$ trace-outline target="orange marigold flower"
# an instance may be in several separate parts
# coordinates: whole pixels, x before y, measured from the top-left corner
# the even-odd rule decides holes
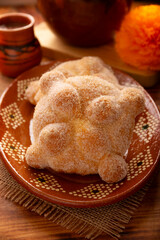
[[[116,49],[123,61],[131,65],[140,68],[138,69],[160,70],[160,5],[144,5],[146,6],[141,6],[134,9],[129,12],[125,17],[119,30],[116,34],[115,38],[116,44]]]

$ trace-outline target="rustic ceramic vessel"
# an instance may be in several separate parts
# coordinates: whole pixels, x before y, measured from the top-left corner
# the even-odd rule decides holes
[[[10,77],[15,77],[26,70],[40,63],[41,59],[41,52],[40,45],[37,39],[35,38],[33,28],[34,23],[34,19],[31,15],[22,13],[8,13],[0,16],[0,71],[4,74]]]
[[[2,160],[13,177],[24,187],[29,191],[41,198],[50,202],[72,207],[96,207],[117,202],[127,197],[132,194],[144,185],[158,167],[160,148],[160,114],[154,102],[145,90],[144,90],[146,108],[144,112],[137,116],[135,128],[133,134],[133,138],[126,157],[126,161],[128,165],[128,172],[126,178],[122,181],[117,183],[111,184],[105,182],[100,179],[99,175],[94,175],[82,176],[74,174],[65,174],[53,172],[47,169],[35,169],[28,166],[25,160],[25,155],[27,148],[31,143],[29,133],[29,129],[30,121],[33,116],[34,106],[27,101],[26,98],[25,91],[29,83],[29,82],[38,80],[43,73],[54,68],[59,62],[53,62],[46,65],[36,67],[20,75],[10,86],[2,97],[0,105],[0,147]],[[120,84],[128,86],[136,86],[140,87],[140,85],[129,76],[119,71],[114,70]]]
[[[39,8],[52,30],[69,43],[74,45],[81,46],[89,47],[104,44],[113,38],[114,31],[118,29],[123,18],[130,8],[132,0],[124,0],[122,1],[116,0],[62,0],[38,0],[38,6]]]

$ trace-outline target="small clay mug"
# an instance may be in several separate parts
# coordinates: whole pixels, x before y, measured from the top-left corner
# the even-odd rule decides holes
[[[23,13],[8,13],[0,16],[0,72],[10,77],[16,77],[23,72],[34,66],[39,64],[41,60],[41,50],[40,45],[37,39],[35,38],[33,29],[34,23],[34,19],[31,15]]]

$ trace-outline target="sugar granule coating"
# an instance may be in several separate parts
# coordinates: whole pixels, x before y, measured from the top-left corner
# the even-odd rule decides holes
[[[116,49],[122,60],[127,63],[140,69],[149,70],[160,70],[160,5],[147,5],[145,6],[141,6],[137,7],[129,12],[125,17],[121,25],[120,30],[116,34],[115,40],[116,42]]]
[[[107,182],[117,182],[123,179],[127,173],[127,165],[123,157],[127,150],[131,140],[135,122],[135,117],[144,110],[144,98],[142,90],[134,87],[127,87],[119,85],[118,81],[111,68],[105,65],[99,58],[93,57],[86,57],[79,60],[70,61],[61,64],[51,71],[44,74],[39,81],[35,85],[31,83],[28,88],[26,94],[30,103],[36,103],[32,125],[34,141],[27,151],[26,156],[26,160],[29,165],[36,168],[45,168],[49,167],[56,171],[68,173],[75,173],[83,175],[99,173],[100,177]]]

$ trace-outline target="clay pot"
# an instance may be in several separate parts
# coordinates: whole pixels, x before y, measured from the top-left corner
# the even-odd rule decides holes
[[[5,75],[11,77],[15,77],[17,76],[26,70],[34,66],[39,64],[41,60],[41,50],[40,45],[37,39],[35,38],[33,28],[34,23],[34,19],[31,15],[22,13],[8,13],[0,16],[0,71]]]
[[[69,43],[78,46],[82,46],[89,47],[107,43],[109,41],[113,38],[114,32],[119,29],[122,20],[125,14],[129,11],[132,1],[133,0],[69,0],[38,0],[38,6],[41,12],[45,18],[52,30],[56,33],[62,38]]]

